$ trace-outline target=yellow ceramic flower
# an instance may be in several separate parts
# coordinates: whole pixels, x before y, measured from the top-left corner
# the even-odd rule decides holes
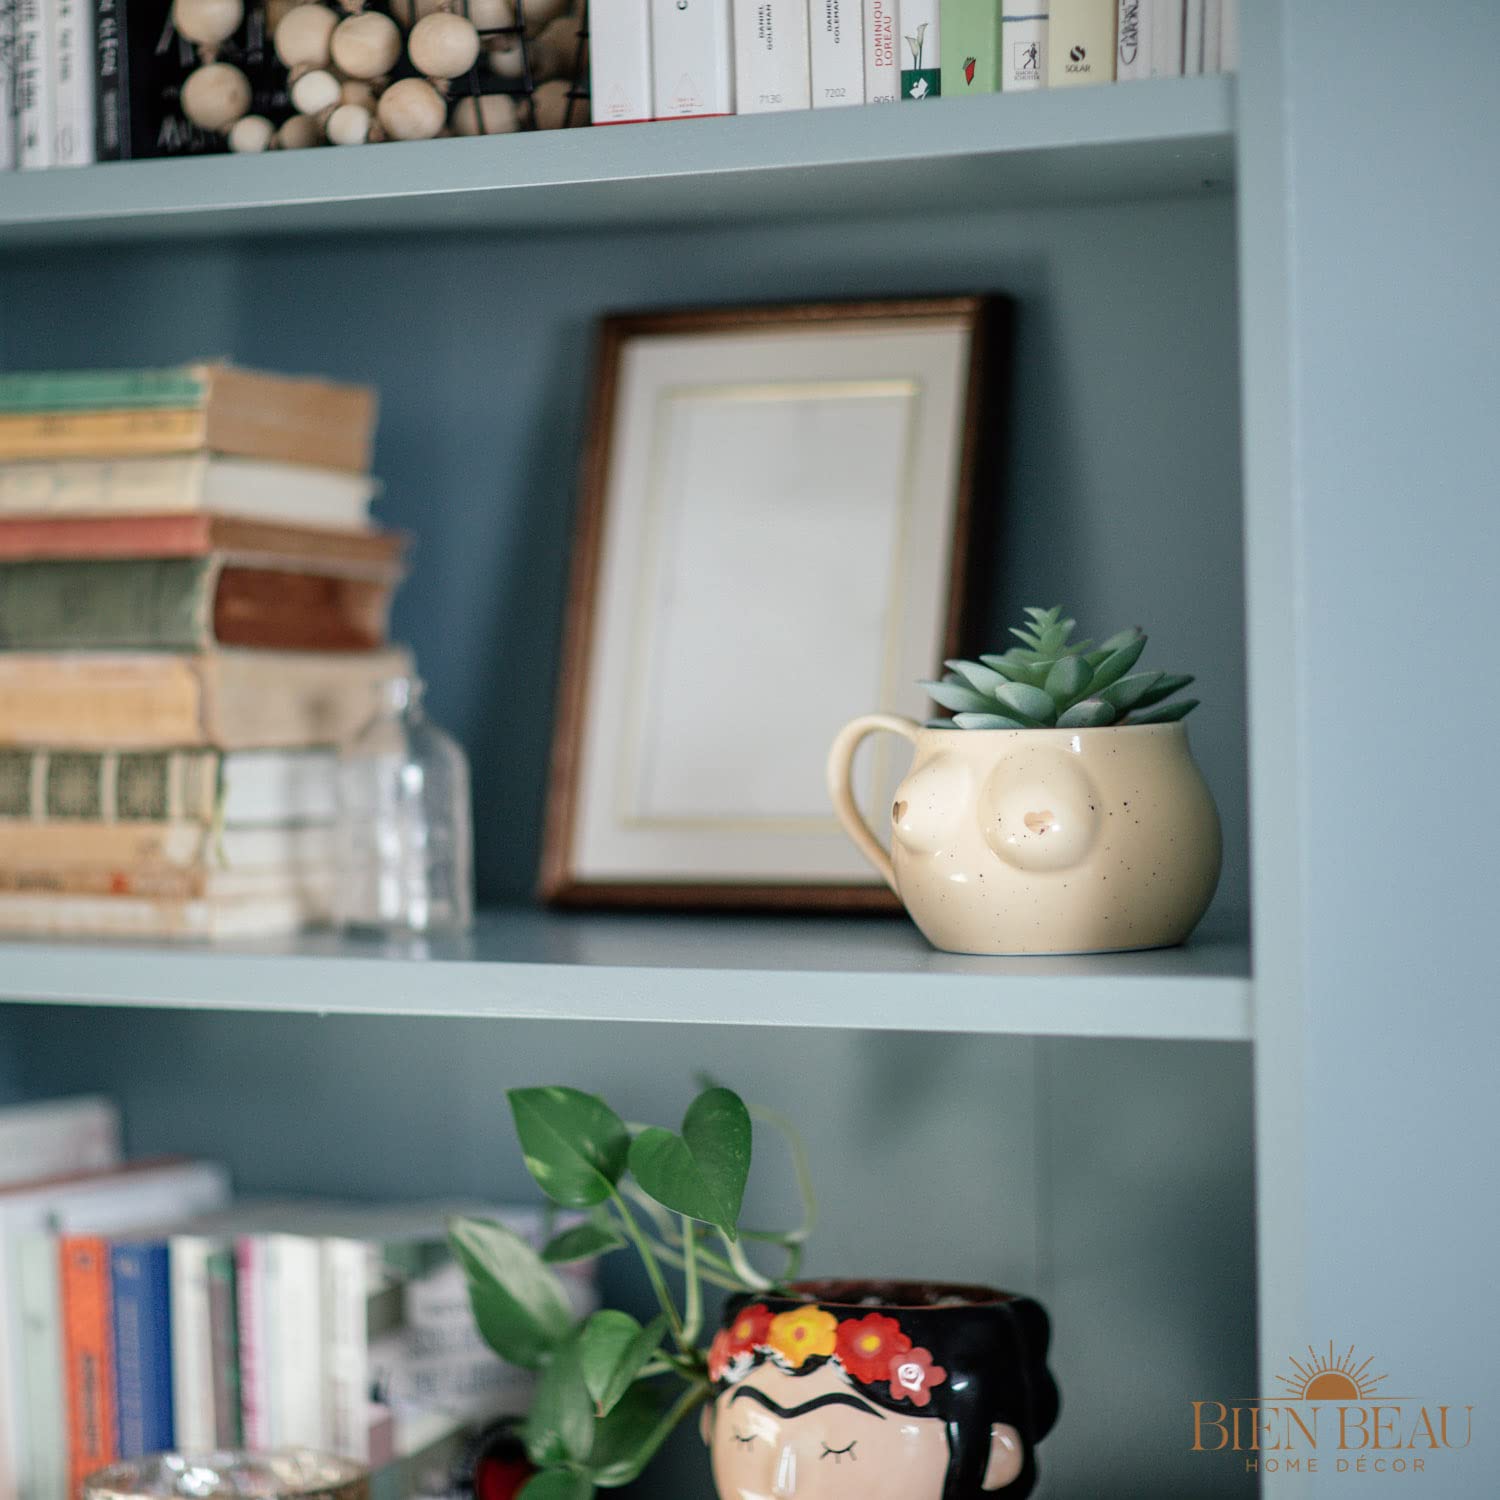
[[[772,1319],[766,1340],[771,1349],[793,1367],[800,1367],[808,1358],[833,1355],[836,1346],[837,1318],[831,1313],[817,1306],[807,1306],[783,1312]]]

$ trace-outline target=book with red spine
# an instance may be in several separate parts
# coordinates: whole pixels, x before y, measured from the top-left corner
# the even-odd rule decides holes
[[[67,1398],[68,1466],[70,1493],[77,1494],[85,1477],[116,1459],[118,1450],[113,1339],[113,1309],[109,1242],[95,1235],[64,1236],[58,1243],[64,1343],[64,1379]]]

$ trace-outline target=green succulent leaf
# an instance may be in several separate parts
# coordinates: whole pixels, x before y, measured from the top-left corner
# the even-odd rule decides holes
[[[1078,656],[1066,656],[1056,661],[1050,669],[1043,684],[1044,689],[1060,708],[1064,708],[1087,693],[1093,676],[1092,670],[1083,658]]]
[[[600,1098],[564,1086],[510,1090],[508,1095],[528,1171],[551,1200],[567,1207],[584,1208],[606,1201],[626,1166],[630,1137],[621,1119]]]
[[[595,1483],[582,1475],[562,1469],[549,1469],[533,1476],[519,1493],[518,1500],[591,1500],[596,1492]]]
[[[1144,672],[1123,677],[1103,690],[1100,695],[1122,712],[1128,711],[1156,687],[1165,674],[1158,672]]]
[[[1072,705],[1057,719],[1057,728],[1090,728],[1105,727],[1114,723],[1118,713],[1113,705],[1100,698],[1089,698]]]
[[[968,686],[956,683],[923,681],[920,685],[939,705],[956,712],[975,712],[984,711],[991,701],[987,696]]]
[[[986,655],[981,658],[982,662],[1007,680],[1031,686],[1040,686],[1045,678],[1046,670],[1011,653],[1001,656]]]
[[[1019,720],[992,713],[961,713],[954,716],[952,724],[963,730],[1016,730],[1032,727]]]
[[[949,660],[944,663],[952,672],[965,679],[967,684],[983,695],[991,693],[996,686],[1007,680],[1000,673],[989,667],[979,663],[960,660]]]
[[[1056,719],[1057,707],[1050,695],[1041,688],[1015,683],[1005,683],[995,689],[992,697],[1004,708],[1022,719],[1043,725],[1049,725]]]
[[[584,1378],[582,1362],[582,1330],[556,1348],[544,1366],[534,1394],[524,1431],[528,1455],[537,1466],[586,1462],[594,1444],[595,1418],[593,1401]]]
[[[1162,701],[1192,683],[1195,679],[1191,674],[1161,674],[1161,680],[1148,692],[1137,698],[1135,705],[1137,710],[1149,707]]]
[[[1140,725],[1176,722],[1184,717],[1200,704],[1200,700],[1188,699],[1174,703],[1164,704],[1138,712],[1134,712],[1129,716],[1128,723]]]
[[[1145,649],[1146,637],[1138,633],[1134,639],[1113,651],[1094,667],[1091,691],[1098,693],[1126,675],[1135,664]]]
[[[526,1369],[536,1369],[550,1352],[567,1340],[574,1324],[573,1314],[561,1282],[524,1240],[497,1222],[474,1219],[454,1219],[449,1226],[449,1240],[466,1275],[472,1308],[482,1336],[501,1357]]]
[[[542,1251],[542,1260],[551,1265],[569,1264],[594,1258],[626,1247],[626,1241],[614,1227],[608,1224],[589,1222],[564,1231],[551,1240]]]
[[[603,1309],[592,1315],[583,1328],[580,1336],[582,1375],[597,1416],[605,1416],[616,1406],[660,1347],[669,1327],[665,1315],[660,1315],[644,1327],[630,1315],[614,1309]]]
[[[681,1136],[655,1126],[640,1133],[630,1145],[629,1166],[640,1187],[659,1203],[673,1211],[719,1228],[734,1240],[751,1158],[752,1128],[749,1113],[740,1098],[729,1089],[715,1088],[700,1094],[685,1114]]]
[[[1129,627],[1111,636],[1093,650],[1086,653],[1085,659],[1091,667],[1096,667],[1117,651],[1129,646],[1137,639],[1143,637],[1143,632],[1137,627]]]

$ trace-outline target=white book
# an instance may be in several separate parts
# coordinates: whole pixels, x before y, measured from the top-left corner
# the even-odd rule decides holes
[[[1221,54],[1223,9],[1222,0],[1204,0],[1203,73],[1210,74],[1221,71]]]
[[[730,0],[652,0],[651,17],[654,112],[657,119],[687,118],[734,114],[734,89]]]
[[[1028,91],[1046,87],[1048,82],[1048,52],[1050,28],[1049,5],[1043,0],[1003,0],[1001,39],[1002,58],[1001,79],[1002,92]]]
[[[272,1428],[272,1354],[271,1345],[273,1293],[265,1236],[256,1234],[238,1235],[235,1244],[236,1276],[235,1280],[242,1435],[246,1449],[264,1451],[276,1443]]]
[[[1237,73],[1239,65],[1239,0],[1221,0],[1221,23],[1219,57],[1219,71],[1227,73]]]
[[[52,73],[54,105],[53,165],[60,167],[90,164],[95,158],[95,75],[91,0],[54,0]]]
[[[15,0],[0,0],[0,171],[15,169],[16,163],[15,119],[13,89],[13,74],[15,63],[15,34],[16,12]]]
[[[1117,21],[1117,62],[1116,75],[1118,81],[1131,81],[1150,77],[1151,64],[1151,38],[1152,0],[1118,0]]]
[[[1213,69],[1205,69],[1205,0],[1185,0],[1184,21],[1183,76],[1194,76]]]
[[[209,1258],[224,1248],[224,1239],[200,1234],[173,1234],[168,1241],[169,1277],[169,1317],[172,1368],[174,1441],[179,1452],[212,1452],[217,1445],[214,1389],[211,1291],[208,1270]]]
[[[43,169],[53,165],[55,107],[53,81],[49,62],[52,52],[52,0],[16,0],[14,88],[16,120],[16,160],[21,169]]]
[[[221,761],[222,821],[230,830],[265,825],[331,825],[339,817],[338,756],[327,750],[227,752]]]
[[[1183,69],[1183,59],[1185,8],[1184,0],[1152,0],[1154,9],[1153,26],[1152,77],[1181,76]]]
[[[265,1236],[265,1253],[269,1269],[271,1374],[270,1378],[271,1430],[274,1445],[319,1449],[325,1441],[322,1351],[322,1266],[319,1240],[311,1237],[278,1233]]]
[[[361,1240],[330,1237],[322,1241],[323,1397],[324,1438],[320,1446],[326,1451],[367,1464],[376,1456],[371,1450],[369,1339],[369,1296],[376,1283],[370,1265],[372,1254],[378,1256],[378,1249]]]
[[[56,1241],[50,1234],[30,1233],[17,1236],[12,1244],[14,1276],[17,1284],[22,1367],[26,1373],[22,1411],[25,1428],[25,1466],[19,1477],[20,1500],[58,1500],[67,1494],[67,1397],[62,1353],[63,1337],[60,1273]]]
[[[121,1124],[118,1106],[103,1096],[82,1096],[0,1109],[0,1187],[68,1174],[105,1171],[118,1165],[121,1159]]]
[[[864,0],[809,0],[810,18],[811,88],[813,108],[840,107],[865,103]]]
[[[900,45],[897,0],[863,0],[864,98],[866,103],[898,102],[900,98]]]
[[[734,91],[737,113],[748,114],[790,111],[811,108],[809,37],[809,0],[734,0]]]
[[[333,528],[364,529],[369,525],[369,508],[379,486],[371,477],[318,468],[200,455],[178,457],[18,462],[0,465],[0,515],[204,513]]]
[[[1115,78],[1117,0],[1051,0],[1048,54],[1048,87],[1073,87],[1109,83]]]
[[[941,57],[940,0],[900,0],[899,12],[901,84],[902,100],[922,101],[940,95]]]
[[[652,88],[651,21],[649,0],[594,0],[589,13],[590,39],[590,79],[592,122],[597,125],[632,123],[653,118]]]

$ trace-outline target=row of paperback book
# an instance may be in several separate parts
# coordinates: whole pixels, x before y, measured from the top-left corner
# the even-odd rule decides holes
[[[1237,64],[1237,0],[690,0],[594,0],[591,9],[591,89],[595,125],[846,106],[1234,70]]]
[[[115,1460],[157,1452],[307,1447],[370,1465],[377,1500],[436,1490],[472,1431],[495,1417],[527,1409],[531,1377],[499,1360],[481,1340],[469,1307],[463,1274],[446,1245],[446,1222],[453,1212],[497,1219],[540,1248],[555,1229],[547,1209],[467,1204],[377,1206],[298,1201],[234,1204],[226,1171],[217,1164],[174,1159],[128,1162],[121,1157],[118,1112],[107,1099],[85,1098],[0,1110],[0,1500],[67,1500],[88,1474]],[[596,1305],[593,1264],[583,1261],[559,1269],[580,1316]]]
[[[58,934],[249,935],[288,931],[329,919],[340,876],[336,751],[379,714],[383,696],[411,672],[409,655],[387,644],[389,602],[401,575],[404,539],[370,523],[375,395],[366,388],[278,377],[209,364],[168,370],[0,375],[0,929]]]

